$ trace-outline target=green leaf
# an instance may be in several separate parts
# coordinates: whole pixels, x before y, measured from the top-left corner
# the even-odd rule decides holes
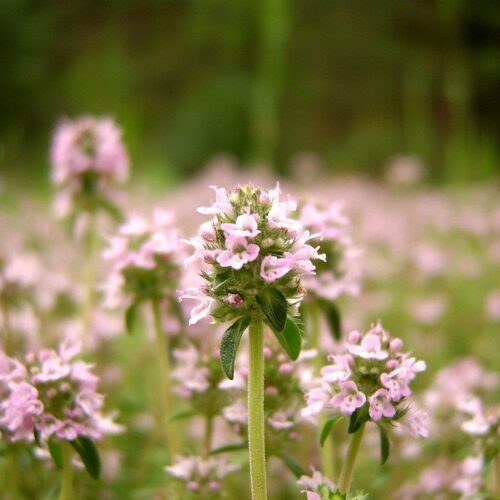
[[[389,458],[390,450],[390,445],[389,436],[386,428],[379,424],[380,438],[381,460],[381,464],[384,465],[388,459]]]
[[[34,427],[33,432],[33,434],[36,445],[36,446],[41,448],[43,443],[42,444],[41,436],[40,432],[36,429]]]
[[[343,416],[339,415],[338,415],[328,419],[323,426],[320,436],[320,445],[323,446],[331,430],[335,424],[343,418]]]
[[[292,360],[296,360],[301,352],[301,348],[302,338],[300,330],[296,323],[292,319],[288,318],[282,331],[278,331],[270,325],[273,332],[280,344]]]
[[[327,320],[332,337],[337,341],[341,340],[342,331],[341,324],[341,317],[339,309],[335,303],[324,300],[318,302],[324,313]]]
[[[299,478],[304,475],[307,475],[307,472],[296,462],[289,456],[283,453],[278,453],[274,456],[276,456],[282,460],[283,462],[296,478]]]
[[[49,438],[48,445],[49,452],[55,464],[58,469],[62,469],[63,465],[62,443]]]
[[[220,345],[220,359],[222,368],[227,377],[232,380],[234,376],[234,364],[241,338],[244,332],[250,324],[250,317],[247,316],[239,319],[224,332]]]
[[[368,413],[369,405],[365,403],[361,408],[356,409],[354,413],[351,415],[348,429],[348,433],[352,434],[358,431],[362,425],[366,423],[370,418]]]
[[[256,297],[257,302],[273,329],[280,332],[284,329],[287,318],[288,303],[282,293],[276,289],[272,288],[264,288]]]
[[[136,328],[139,314],[140,302],[135,302],[130,305],[127,309],[125,313],[125,322],[127,333],[132,334]]]
[[[80,436],[75,440],[70,442],[79,455],[82,460],[89,475],[94,479],[98,479],[100,474],[101,466],[98,450],[92,440],[85,436]]]
[[[210,451],[210,455],[214,455],[224,453],[242,450],[247,448],[247,444],[248,443],[245,442],[241,443],[235,443],[226,445],[215,449]]]

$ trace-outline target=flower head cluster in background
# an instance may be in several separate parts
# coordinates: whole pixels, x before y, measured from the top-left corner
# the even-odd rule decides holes
[[[73,441],[82,436],[97,440],[105,434],[120,432],[120,427],[114,423],[112,418],[103,415],[102,410],[104,397],[97,391],[98,377],[92,373],[92,366],[75,358],[79,352],[79,345],[62,343],[58,352],[51,350],[45,350],[27,355],[24,363],[14,359],[3,358],[4,369],[0,375],[1,382],[7,395],[0,405],[0,427],[7,438],[12,441],[33,441],[35,435],[44,442],[52,438],[60,440]]]
[[[94,212],[99,209],[105,209],[115,213],[118,193],[117,187],[128,179],[129,171],[129,158],[121,137],[121,131],[112,119],[85,116],[74,120],[63,120],[55,132],[52,146],[51,159],[53,167],[52,174],[52,180],[58,189],[55,205],[56,214],[61,217],[82,212]]]

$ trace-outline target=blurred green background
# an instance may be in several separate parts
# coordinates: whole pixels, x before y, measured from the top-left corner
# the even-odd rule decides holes
[[[0,5],[0,42],[3,72],[0,81],[0,169],[12,177],[47,179],[49,137],[59,117],[88,113],[113,115],[124,129],[136,174],[177,181],[196,172],[218,153],[230,153],[244,163],[269,162],[280,174],[286,174],[294,154],[314,150],[333,171],[379,175],[390,157],[396,154],[416,154],[428,165],[430,181],[442,182],[488,180],[500,172],[500,153],[495,140],[500,136],[500,3],[492,0],[335,0],[211,0],[162,1],[158,0],[70,1],[1,0]]]

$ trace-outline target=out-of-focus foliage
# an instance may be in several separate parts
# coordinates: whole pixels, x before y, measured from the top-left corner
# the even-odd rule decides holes
[[[3,0],[0,4],[0,43],[2,58],[0,133],[0,169],[46,175],[46,141],[58,118],[86,113],[111,114],[123,125],[133,158],[142,158],[137,167],[165,180],[190,174],[216,154],[227,151],[245,162],[267,160],[285,173],[294,154],[309,150],[317,151],[334,170],[356,169],[376,175],[391,154],[416,154],[432,167],[431,178],[436,181],[486,179],[498,173],[499,155],[493,139],[500,132],[498,88],[500,81],[500,10],[495,2],[484,0],[442,0],[414,2],[397,0],[321,1],[274,0],[192,1],[127,0],[104,2],[82,0],[64,1]]]

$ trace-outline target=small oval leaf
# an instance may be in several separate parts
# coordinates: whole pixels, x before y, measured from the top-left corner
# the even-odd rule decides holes
[[[63,460],[62,449],[61,447],[62,443],[58,441],[52,440],[54,439],[49,439],[48,444],[49,453],[58,469],[62,469],[63,467]]]
[[[285,297],[283,295],[279,290],[272,288],[264,288],[256,297],[256,299],[258,304],[262,310],[272,328],[279,332],[283,330],[286,325],[288,304]]]
[[[209,454],[212,455],[237,451],[245,449],[247,449],[248,446],[246,442],[242,442],[244,443],[236,443],[230,444],[211,450]]]
[[[333,338],[337,341],[341,340],[342,333],[341,322],[341,317],[339,309],[335,303],[324,300],[320,301],[320,305],[325,315],[329,328],[331,334]]]
[[[298,464],[298,463],[289,456],[283,453],[278,453],[275,455],[283,461],[283,462],[296,478],[300,478],[301,476],[309,474]]]
[[[390,445],[389,436],[386,428],[379,424],[380,439],[381,459],[381,464],[384,465],[388,459],[390,454]]]
[[[97,480],[99,478],[101,467],[100,459],[98,451],[95,445],[91,439],[85,436],[80,436],[75,440],[70,442],[79,455],[87,471],[92,478]]]
[[[362,425],[366,423],[370,419],[369,414],[369,406],[370,405],[366,404],[360,408],[356,409],[354,413],[351,415],[348,429],[348,433],[352,434],[358,431]]]
[[[292,360],[296,360],[298,357],[301,351],[302,336],[299,328],[293,319],[287,318],[285,324],[285,326],[282,331],[278,331],[270,325],[272,331],[280,344]]]
[[[125,313],[125,322],[127,333],[132,334],[136,328],[138,319],[140,302],[133,302],[127,309]]]
[[[249,325],[250,323],[250,317],[244,317],[239,319],[234,323],[224,332],[220,345],[220,359],[222,368],[227,377],[232,380],[234,376],[234,368],[235,360],[242,335]]]
[[[344,417],[342,415],[338,415],[328,419],[323,426],[320,436],[320,445],[323,446],[331,430],[336,423]]]

